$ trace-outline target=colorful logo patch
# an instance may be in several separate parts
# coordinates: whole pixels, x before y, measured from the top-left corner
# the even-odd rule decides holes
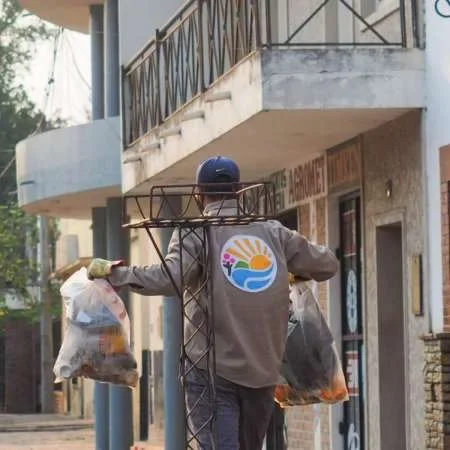
[[[263,291],[272,285],[277,273],[277,264],[273,253],[269,246],[261,239],[255,236],[237,235],[227,241],[223,247],[221,254],[221,263],[223,272],[229,281],[236,287],[244,291],[254,293]]]

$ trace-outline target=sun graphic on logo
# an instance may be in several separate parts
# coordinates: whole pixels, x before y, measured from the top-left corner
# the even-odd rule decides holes
[[[228,240],[224,246],[221,255],[221,263],[224,273],[231,283],[240,289],[250,292],[259,292],[269,287],[273,282],[276,275],[277,267],[273,253],[267,244],[260,238],[253,236],[246,236],[238,235]]]

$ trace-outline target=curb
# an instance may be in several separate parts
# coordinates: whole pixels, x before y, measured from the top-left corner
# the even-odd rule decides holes
[[[6,426],[0,426],[0,433],[8,433],[31,432],[42,432],[73,431],[93,428],[93,424],[70,424],[52,425],[38,424],[36,425],[28,425]]]

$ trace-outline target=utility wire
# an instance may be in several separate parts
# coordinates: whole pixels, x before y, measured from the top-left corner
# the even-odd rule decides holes
[[[79,67],[72,44],[67,34],[64,35],[64,40],[67,44],[68,48],[70,52],[72,61],[74,65],[75,69],[81,80],[90,91],[92,91],[92,87],[91,86],[82,73]]]
[[[53,53],[51,65],[50,73],[44,97],[42,112],[42,117],[37,125],[36,129],[32,135],[34,135],[42,131],[42,127],[44,123],[46,116],[46,112],[50,96],[53,91],[55,80],[54,80],[56,65],[57,58],[59,47],[60,40],[64,29],[61,27],[59,27],[54,39],[53,48]]]
[[[53,90],[54,82],[54,77],[57,57],[59,46],[59,42],[63,31],[63,27],[59,27],[54,39],[53,48],[53,54],[49,78],[48,80],[43,103],[43,107],[41,111],[41,117],[35,129],[28,137],[32,136],[40,132],[44,123],[46,110],[50,96]],[[5,176],[8,171],[13,165],[16,158],[15,153],[13,156],[5,166],[0,174],[0,180]]]
[[[15,160],[15,156],[13,156],[13,157],[3,169],[1,173],[0,174],[0,181],[3,178],[11,166],[14,164]]]

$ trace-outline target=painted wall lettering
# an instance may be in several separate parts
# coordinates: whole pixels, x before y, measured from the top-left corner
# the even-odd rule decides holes
[[[327,167],[328,189],[330,192],[339,190],[352,185],[360,183],[361,175],[361,171],[360,148],[358,142],[352,142],[331,151],[327,154]]]
[[[324,158],[321,157],[300,165],[294,168],[289,170],[289,188],[288,192],[289,204],[296,204],[308,198],[314,197],[325,193],[325,169]]]
[[[277,211],[282,211],[286,209],[285,200],[285,191],[287,184],[286,169],[283,169],[273,174],[269,177],[269,181],[273,183],[275,187],[275,205]]]
[[[275,185],[275,200],[277,211],[280,212],[291,209],[310,200],[326,195],[326,190],[325,157],[321,156],[313,160],[296,165],[292,167],[285,168],[270,175],[267,179]]]

